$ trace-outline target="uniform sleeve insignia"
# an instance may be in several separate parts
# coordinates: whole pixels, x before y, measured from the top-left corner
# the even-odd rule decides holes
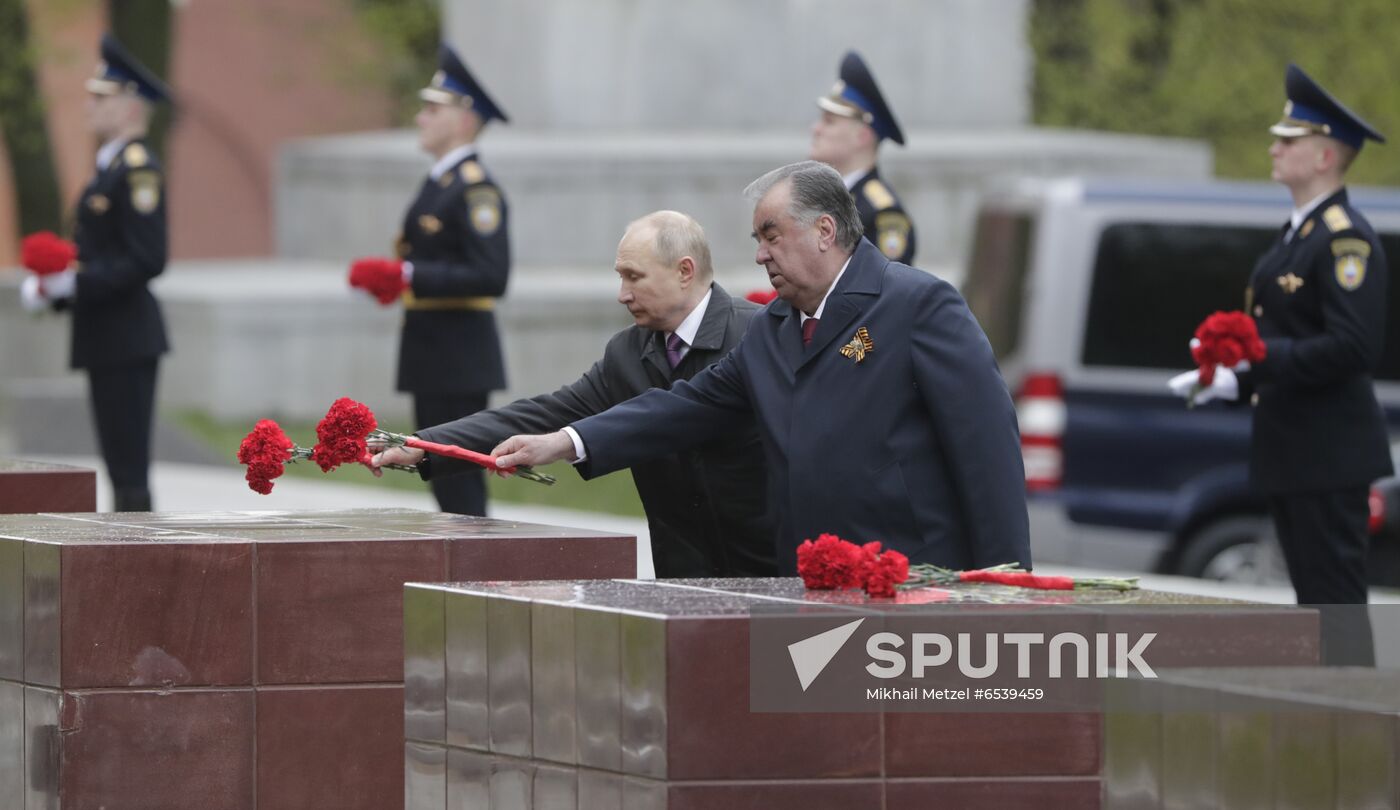
[[[1315,220],[1309,218],[1302,226],[1299,233],[1299,239],[1306,239],[1310,234],[1312,232],[1315,225]]]
[[[418,217],[418,224],[425,234],[431,236],[436,234],[442,230],[442,223],[440,219],[433,215],[425,214]]]
[[[159,205],[161,192],[159,175],[153,171],[146,170],[133,172],[127,177],[131,192],[131,202],[134,209],[141,214],[149,214],[155,211]]]
[[[123,150],[123,160],[130,168],[139,168],[145,166],[149,161],[149,154],[143,145],[139,143],[131,143]]]
[[[869,352],[873,352],[874,344],[866,327],[862,326],[857,331],[853,338],[839,349],[841,355],[852,359],[857,363],[861,362]]]
[[[110,201],[105,195],[99,194],[94,194],[88,198],[86,204],[90,210],[99,215],[105,214],[110,208]]]
[[[472,227],[478,233],[484,236],[491,236],[501,224],[501,204],[499,192],[495,188],[489,187],[470,188],[466,193],[466,198]]]
[[[468,184],[482,183],[485,179],[485,172],[477,162],[473,160],[468,160],[461,165],[459,172],[463,180]]]
[[[1346,212],[1341,205],[1334,204],[1324,211],[1323,218],[1327,226],[1331,231],[1336,232],[1347,230],[1352,228],[1352,223]]]
[[[866,182],[863,187],[863,194],[876,210],[880,210],[888,208],[896,204],[893,195],[883,183],[877,179],[873,179]]]
[[[1335,277],[1338,283],[1344,290],[1353,291],[1360,287],[1365,279],[1368,258],[1371,252],[1371,245],[1363,239],[1345,238],[1332,240],[1331,249],[1335,257]]]
[[[910,220],[903,212],[895,211],[887,211],[877,214],[875,220],[876,244],[884,255],[893,260],[899,260],[905,253],[911,228]]]

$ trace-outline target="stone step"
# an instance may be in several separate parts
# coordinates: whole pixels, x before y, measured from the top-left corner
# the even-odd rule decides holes
[[[522,266],[609,266],[626,223],[661,207],[681,210],[697,218],[707,230],[716,267],[741,267],[753,263],[751,208],[740,192],[762,172],[806,157],[809,138],[802,132],[711,132],[557,133],[504,128],[487,132],[481,145],[482,159],[508,198],[514,262]],[[1206,178],[1212,173],[1212,152],[1204,141],[1046,129],[1020,128],[989,130],[925,130],[909,133],[908,148],[885,148],[881,168],[915,221],[919,243],[917,265],[958,266],[966,255],[976,206],[983,192],[1012,178],[1096,174]],[[280,153],[276,185],[276,250],[286,257],[344,260],[389,252],[407,206],[430,164],[410,130],[309,139],[290,143]]]

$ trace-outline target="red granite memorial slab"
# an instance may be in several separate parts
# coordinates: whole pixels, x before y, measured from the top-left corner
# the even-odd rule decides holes
[[[868,633],[936,628],[956,635],[995,631],[1083,636],[1102,647],[1092,667],[1112,667],[1113,642],[1131,629],[1160,631],[1170,660],[1237,662],[1254,649],[1269,661],[1302,664],[1317,660],[1316,615],[1310,611],[1270,606],[1235,618],[1233,605],[1151,592],[1047,594],[995,586],[953,586],[948,593],[907,592],[897,600],[873,601],[857,593],[807,592],[796,579],[411,584],[405,588],[406,632],[405,747],[408,810],[463,806],[628,808],[881,806],[889,808],[1099,808],[1103,717],[1096,710],[1056,711],[935,710],[919,712],[840,707],[787,710],[758,707],[752,667],[767,651],[768,637],[756,635],[760,614],[779,606],[803,627],[870,625]],[[1226,648],[1199,623],[1213,613],[1226,632],[1250,637],[1241,647]],[[1180,608],[1154,627],[1149,618],[1158,606]],[[791,668],[779,647],[777,669]]]
[[[0,514],[12,514],[54,512],[92,512],[96,510],[96,472],[91,469],[52,463],[0,458]]]
[[[446,578],[454,550],[460,571],[474,571],[474,543],[490,544],[485,571],[526,576],[557,570],[558,560],[540,556],[550,548],[581,564],[573,576],[635,576],[634,537],[403,510],[351,510],[337,512],[34,514],[0,516],[0,710],[0,807],[88,808],[93,807],[380,808],[398,806],[404,795],[404,582]]]
[[[257,692],[257,793],[259,810],[296,810],[313,807],[333,807],[339,810],[377,810],[398,805],[403,797],[402,723],[403,691],[399,686],[338,686],[334,687],[260,688]]]

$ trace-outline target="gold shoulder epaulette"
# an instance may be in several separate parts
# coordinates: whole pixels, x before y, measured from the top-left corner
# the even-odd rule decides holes
[[[145,166],[149,161],[149,156],[147,151],[143,145],[139,143],[131,143],[123,150],[123,160],[129,167],[138,168]]]
[[[466,183],[471,184],[479,183],[485,181],[485,172],[475,160],[467,160],[460,168],[460,174],[462,178]]]
[[[872,179],[865,183],[863,192],[868,201],[878,210],[884,209],[893,206],[895,201],[893,195],[882,182],[877,179]]]
[[[1334,204],[1324,211],[1323,215],[1323,219],[1328,228],[1334,232],[1343,231],[1352,228],[1352,223],[1344,208],[1339,204]]]

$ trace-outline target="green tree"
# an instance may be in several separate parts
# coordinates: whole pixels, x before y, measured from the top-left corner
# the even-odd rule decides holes
[[[15,189],[20,233],[27,234],[40,230],[60,230],[62,223],[63,209],[47,127],[42,94],[36,90],[38,85],[27,11],[23,0],[0,0],[0,134],[3,138]]]
[[[410,120],[419,103],[415,91],[423,86],[436,69],[438,45],[443,37],[438,0],[353,0],[359,23],[385,47],[384,60],[374,65],[374,73],[385,82],[387,91],[395,101],[395,117],[401,120]]]
[[[172,5],[170,0],[107,0],[108,19],[111,31],[136,59],[164,81],[169,82],[169,67],[172,48]],[[147,139],[154,152],[163,158],[172,115],[171,106],[157,105]]]
[[[1038,124],[1205,139],[1214,147],[1218,175],[1257,179],[1268,178],[1268,126],[1279,117],[1284,102],[1283,73],[1288,62],[1295,62],[1381,131],[1400,136],[1400,113],[1390,81],[1400,73],[1400,50],[1384,44],[1400,38],[1400,17],[1393,0],[1355,0],[1334,4],[1297,0],[1033,0],[1030,38],[1037,57],[1033,95],[1034,118]],[[1348,176],[1357,183],[1400,184],[1400,160],[1381,158],[1373,143],[1356,163]]]

